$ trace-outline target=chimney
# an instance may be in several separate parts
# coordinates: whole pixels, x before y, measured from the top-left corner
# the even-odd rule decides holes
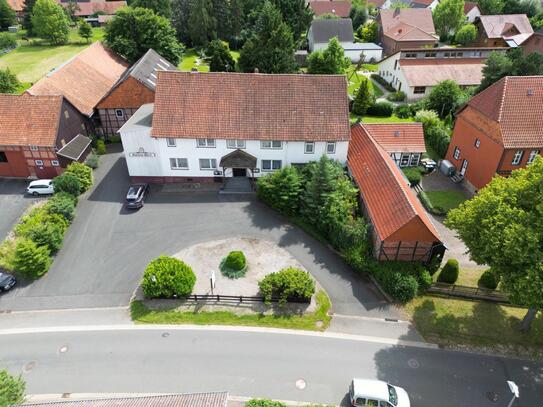
[[[527,96],[533,96],[534,92],[533,89],[527,89]]]
[[[394,18],[398,17],[400,13],[400,7],[396,7],[394,10],[393,15]]]
[[[259,72],[259,70],[256,66],[254,69],[254,73],[258,74]]]

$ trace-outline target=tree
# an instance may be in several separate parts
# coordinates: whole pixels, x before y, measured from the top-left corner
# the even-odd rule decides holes
[[[62,7],[53,0],[37,0],[33,8],[33,12],[31,20],[32,24],[32,32],[37,35],[48,40],[51,44],[58,45],[68,43],[69,25],[69,21]]]
[[[138,7],[145,8],[152,10],[158,15],[162,16],[166,18],[171,18],[172,13],[172,9],[170,0],[133,0],[130,4],[131,7],[136,8]]]
[[[48,270],[51,264],[50,251],[46,246],[37,246],[36,243],[29,239],[25,238],[18,238],[15,250],[13,264],[16,271],[26,278],[31,279],[35,279],[45,274]]]
[[[20,83],[17,78],[16,75],[10,72],[9,68],[4,69],[6,70],[0,69],[0,93],[8,93],[12,94],[17,92],[17,90],[21,84]]]
[[[190,16],[190,12],[192,8],[193,4],[195,0],[172,0],[171,7],[172,11],[171,25],[176,29],[177,37],[182,43],[186,44],[190,44],[190,34],[188,28],[188,23]]]
[[[305,0],[272,0],[279,10],[285,23],[287,24],[291,31],[295,43],[297,43],[303,33],[306,33],[313,19],[313,12]]]
[[[486,88],[511,72],[513,64],[511,60],[507,56],[505,53],[497,52],[492,52],[489,56],[485,61],[482,71],[483,75],[483,79],[479,88],[479,92],[480,91]]]
[[[217,23],[212,13],[213,11],[211,0],[196,0],[193,4],[188,22],[189,33],[192,45],[197,46],[206,46],[209,41],[216,38],[216,27]]]
[[[526,14],[530,18],[536,16],[541,10],[541,3],[537,0],[504,0],[503,7],[503,14]]]
[[[255,26],[254,31],[241,50],[238,62],[240,69],[244,72],[252,72],[256,69],[263,73],[290,73],[295,72],[296,68],[294,57],[295,46],[291,31],[287,24],[282,19],[281,14],[278,8],[268,0],[266,0],[263,6],[260,10]]]
[[[516,76],[532,76],[543,75],[543,54],[536,52],[531,53],[527,55],[524,54],[521,49],[512,49],[509,54],[509,58],[513,60],[513,65],[511,75]]]
[[[495,15],[502,14],[503,8],[503,0],[477,0],[477,3],[483,15]]]
[[[36,0],[26,0],[24,1],[23,12],[24,15],[22,23],[23,28],[27,30],[27,35],[31,35],[33,34],[32,29],[32,24],[31,19],[33,12],[33,8],[36,2]]]
[[[375,100],[369,79],[362,75],[360,82],[359,88],[358,89],[353,103],[352,112],[357,115],[362,115],[366,114],[368,108],[374,104]]]
[[[55,193],[66,193],[76,197],[82,192],[83,192],[83,188],[79,179],[75,174],[65,172],[58,176],[53,179],[53,185]]]
[[[483,79],[478,90],[481,91],[505,76],[530,76],[543,75],[543,55],[536,52],[526,55],[525,56],[521,48],[509,49],[506,54],[494,52],[489,55],[482,70],[483,74]]]
[[[373,20],[372,20],[359,28],[357,32],[358,39],[362,42],[367,43],[375,43],[377,40],[378,27],[377,23]]]
[[[118,10],[114,18],[106,25],[105,32],[105,42],[112,50],[121,55],[131,62],[135,62],[151,48],[175,65],[179,64],[183,51],[183,47],[177,40],[175,36],[175,30],[171,25],[168,19],[157,15],[151,10],[143,8],[135,8],[127,7]]]
[[[543,185],[543,158],[537,157],[535,161],[526,168],[513,171],[510,177],[506,178],[498,176],[494,177],[491,182],[479,191],[475,197],[449,212],[445,222],[447,226],[455,230],[468,248],[471,259],[480,264],[486,264],[499,276],[503,288],[508,294],[510,300],[513,304],[529,307],[521,326],[523,331],[527,331],[538,310],[543,307],[543,236],[543,208],[541,204],[541,185]]]
[[[66,7],[63,8],[67,16],[72,22],[76,22],[77,20],[77,15],[76,17],[77,12],[81,10],[81,9],[77,1],[73,0],[69,0],[66,4]]]
[[[0,35],[0,50],[8,49],[12,49],[17,47],[17,41],[15,35],[12,34],[7,32],[1,32]]]
[[[0,31],[8,30],[8,28],[16,23],[16,16],[15,12],[8,4],[6,0],[0,0]]]
[[[231,7],[230,1],[226,0],[211,0],[212,7],[211,9],[211,13],[216,23],[216,36],[221,39],[226,40],[231,37],[232,29]]]
[[[464,13],[464,0],[441,0],[433,12],[433,18],[436,30],[437,33],[441,36],[447,36],[455,33],[457,29],[461,26],[465,18]]]
[[[87,22],[83,20],[79,23],[78,35],[87,41],[87,43],[89,42],[91,37],[92,37],[92,29],[91,25]]]
[[[475,42],[477,35],[477,27],[473,24],[469,23],[464,25],[458,29],[455,35],[455,42],[461,45],[465,46]]]
[[[310,54],[307,61],[308,65],[308,73],[313,74],[344,74],[346,70],[351,64],[350,60],[344,56],[344,51],[336,36],[330,39],[326,49],[317,51]]]
[[[210,42],[207,47],[205,53],[210,65],[210,72],[230,72],[235,71],[235,61],[231,55],[227,43],[217,39]]]
[[[368,19],[368,11],[366,6],[353,6],[351,9],[349,16],[352,20],[353,28],[356,31],[360,27],[365,24]]]
[[[442,119],[456,110],[458,103],[462,96],[462,90],[456,82],[452,80],[445,80],[438,83],[431,91],[428,97],[428,108],[437,112]]]
[[[24,403],[25,391],[25,382],[21,376],[16,376],[10,375],[7,370],[3,369],[4,370],[0,370],[0,407],[7,407],[16,405]]]

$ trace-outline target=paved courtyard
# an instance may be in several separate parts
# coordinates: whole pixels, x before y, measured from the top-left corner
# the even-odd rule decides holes
[[[25,189],[30,181],[25,180],[0,178],[0,241],[2,241],[13,227],[17,221],[31,203],[44,198],[36,198],[24,194]]]

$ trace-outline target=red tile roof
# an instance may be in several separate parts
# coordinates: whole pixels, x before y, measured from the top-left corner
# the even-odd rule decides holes
[[[470,12],[470,11],[476,7],[478,8],[478,4],[474,2],[465,2],[464,5],[464,14],[466,14]]]
[[[511,15],[482,15],[477,18],[479,18],[488,38],[502,38],[505,40],[513,40],[518,45],[522,44],[534,32],[526,14],[513,14]],[[511,30],[513,32],[507,32]]]
[[[47,75],[30,88],[28,92],[35,95],[64,95],[83,115],[92,116],[94,108],[127,69],[129,65],[125,60],[104,46],[100,42],[96,42],[72,59]]]
[[[351,9],[351,1],[333,0],[317,0],[315,1],[309,1],[308,3],[311,8],[316,16],[320,16],[324,14],[333,14],[339,17],[348,17]]]
[[[372,137],[387,153],[401,152],[418,153],[426,152],[423,129],[421,123],[401,123],[371,124],[361,123],[361,125],[368,135]]]
[[[425,8],[401,8],[397,9],[388,9],[380,11],[380,19],[382,26],[383,33],[387,33],[399,23],[404,23],[416,27],[429,34],[435,34],[435,29],[432,17],[432,10]]]
[[[77,3],[79,6],[80,10],[76,11],[75,15],[81,17],[85,16],[89,16],[99,11],[102,11],[106,13],[106,15],[113,15],[120,8],[128,6],[126,1],[106,1],[104,0],[100,1],[92,0],[90,1],[78,1]],[[69,3],[67,2],[61,2],[61,0],[57,0],[63,7],[67,7]]]
[[[419,28],[409,24],[402,22],[400,22],[388,30],[384,35],[393,39],[396,41],[429,41],[433,40],[437,42],[437,38],[436,36],[426,32]]]
[[[25,2],[25,0],[7,0],[8,5],[15,11],[17,12],[21,12],[23,10]]]
[[[471,100],[466,104],[500,125],[502,143],[505,148],[543,148],[543,76],[526,76],[524,77],[507,77],[503,78],[470,99]]]
[[[467,58],[463,59],[400,59],[400,65],[401,69],[410,87],[419,86],[434,86],[444,80],[453,80],[462,86],[475,86],[481,83],[483,76],[482,71],[485,59],[483,58]]]
[[[62,96],[33,96],[26,93],[22,95],[16,95],[0,94],[0,145],[12,145],[23,146],[34,145],[46,147],[52,147],[55,145],[60,118],[62,100]]]
[[[429,242],[440,241],[439,234],[423,208],[420,202],[411,190],[400,170],[387,153],[366,131],[361,125],[353,125],[352,130],[352,137],[349,144],[348,157],[348,166],[360,190],[361,195],[375,231],[381,240],[392,238],[394,234],[407,225],[417,224],[417,232],[413,234],[412,241],[422,241]]]
[[[152,137],[245,139],[262,140],[319,141],[350,140],[350,135],[347,90],[347,83],[344,75],[328,75],[284,74],[280,75],[258,74],[225,73],[160,72],[158,74],[152,127]]]

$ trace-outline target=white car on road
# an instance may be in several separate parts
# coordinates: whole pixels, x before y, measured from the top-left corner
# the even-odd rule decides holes
[[[349,391],[351,404],[356,407],[410,407],[410,402],[408,394],[402,387],[394,386],[386,382],[378,380],[367,380],[354,378],[350,385]]]
[[[39,195],[50,194],[54,194],[54,188],[51,179],[41,179],[30,182],[26,190],[26,193],[36,196]]]

